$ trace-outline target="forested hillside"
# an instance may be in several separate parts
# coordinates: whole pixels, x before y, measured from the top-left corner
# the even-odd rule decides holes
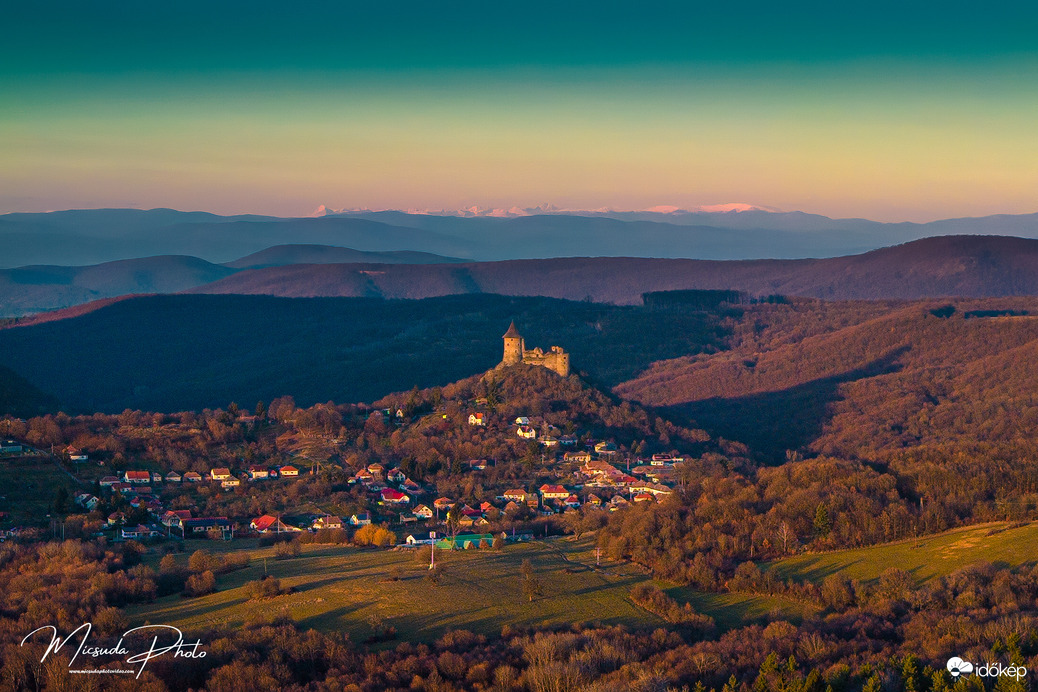
[[[654,361],[721,347],[721,313],[679,307],[661,310],[549,299],[475,295],[411,301],[390,301],[374,298],[328,298],[292,299],[257,296],[156,296],[126,299],[76,318],[0,330],[0,361],[40,389],[55,396],[66,410],[119,412],[126,408],[169,411],[225,406],[231,401],[252,402],[291,394],[301,403],[371,401],[395,391],[446,384],[487,370],[501,361],[502,335],[513,318],[520,325],[528,347],[560,345],[572,354],[573,367],[607,387],[631,378]]]

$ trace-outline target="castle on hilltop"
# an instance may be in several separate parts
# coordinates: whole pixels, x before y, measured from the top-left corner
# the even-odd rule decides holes
[[[498,367],[506,367],[516,365],[520,363],[545,367],[564,377],[569,375],[570,369],[569,354],[562,348],[558,346],[552,346],[549,352],[545,352],[538,348],[526,351],[523,337],[519,333],[513,321],[503,336],[504,344],[503,360]]]

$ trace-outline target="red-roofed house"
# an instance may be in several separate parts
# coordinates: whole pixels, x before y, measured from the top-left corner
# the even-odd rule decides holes
[[[410,501],[410,497],[404,493],[391,488],[386,488],[381,491],[381,498],[384,503],[395,504],[405,504]]]
[[[126,483],[141,484],[149,484],[151,481],[151,474],[147,471],[126,471],[124,475],[124,480]]]
[[[248,473],[251,479],[254,480],[267,479],[269,476],[269,472],[265,466],[253,465],[248,467]]]
[[[570,493],[566,488],[560,485],[556,485],[544,484],[538,489],[543,500],[551,500],[555,499],[564,500],[569,497]]]
[[[296,477],[300,474],[296,467],[290,465],[286,466],[280,467],[279,471],[282,478],[289,477]]]
[[[277,517],[269,515],[264,515],[250,522],[250,528],[260,533],[291,532],[298,532],[302,530],[286,525]]]

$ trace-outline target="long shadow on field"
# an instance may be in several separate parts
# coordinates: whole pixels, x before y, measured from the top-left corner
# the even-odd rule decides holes
[[[731,398],[718,397],[667,407],[673,418],[705,429],[713,436],[746,443],[763,462],[771,464],[779,464],[785,462],[785,451],[803,448],[819,436],[831,416],[831,405],[841,399],[839,388],[846,383],[896,372],[902,368],[897,359],[908,349],[903,346],[860,368],[836,375],[811,381],[788,389]]]

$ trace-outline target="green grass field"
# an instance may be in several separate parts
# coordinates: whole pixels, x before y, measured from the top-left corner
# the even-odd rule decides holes
[[[631,603],[630,588],[649,577],[631,565],[603,562],[602,569],[595,569],[594,543],[587,539],[542,541],[507,546],[503,551],[437,552],[437,561],[446,567],[439,586],[426,579],[427,565],[417,563],[411,552],[306,545],[301,557],[275,561],[272,548],[259,548],[256,541],[212,542],[189,542],[189,551],[201,548],[215,552],[247,552],[252,559],[248,568],[218,577],[218,592],[201,598],[165,597],[150,604],[135,605],[125,611],[133,624],[171,624],[187,631],[218,625],[233,625],[283,612],[305,628],[348,631],[356,641],[372,635],[374,625],[395,627],[401,640],[430,641],[450,629],[464,629],[487,634],[498,634],[504,625],[539,626],[578,623],[624,624],[637,628],[666,626],[663,620]],[[740,594],[701,594],[671,587],[673,597],[692,601],[694,608],[717,619],[721,627],[730,627],[776,610],[799,614],[797,603]],[[265,557],[267,571],[296,592],[260,601],[247,601],[242,586],[263,576]],[[523,559],[531,559],[541,582],[543,594],[531,603],[523,597],[518,574]],[[148,563],[157,563],[158,554],[148,555]],[[394,572],[399,572],[400,580],[390,580]]]
[[[576,623],[624,624],[636,628],[656,628],[667,623],[633,604],[629,597],[631,587],[650,578],[632,565],[605,562],[596,570],[593,539],[575,541],[566,539],[509,545],[502,551],[437,552],[437,559],[446,569],[439,585],[426,580],[426,565],[417,563],[412,552],[309,545],[298,558],[275,560],[272,547],[260,548],[257,540],[188,542],[188,552],[202,548],[215,553],[246,552],[252,560],[248,568],[218,577],[218,592],[201,598],[168,597],[126,609],[132,624],[171,624],[188,631],[219,625],[235,625],[284,612],[304,628],[347,631],[356,641],[368,638],[379,625],[395,627],[401,640],[431,641],[448,630],[462,628],[485,634],[497,634],[504,625],[546,626]],[[795,556],[766,566],[784,579],[819,581],[835,571],[862,581],[875,580],[888,566],[902,566],[922,581],[980,562],[1015,564],[1038,562],[1038,522],[1019,526],[997,523],[954,530],[943,534],[861,549]],[[796,622],[816,612],[814,607],[786,598],[734,593],[703,593],[673,584],[658,583],[671,596],[714,618],[722,631],[776,616]],[[242,586],[263,576],[265,570],[295,592],[259,601],[248,601]],[[520,563],[527,558],[534,564],[544,592],[531,603],[523,598],[519,576]],[[158,551],[149,554],[146,561],[157,567]],[[178,558],[187,563],[187,552]]]
[[[829,575],[838,572],[849,578],[867,581],[876,580],[884,570],[892,566],[908,570],[921,582],[950,573],[975,563],[988,562],[995,564],[1018,565],[1038,562],[1038,522],[1016,526],[1002,522],[957,529],[940,534],[871,547],[820,554],[807,554],[779,560],[768,567],[783,579],[806,580],[819,582]]]

